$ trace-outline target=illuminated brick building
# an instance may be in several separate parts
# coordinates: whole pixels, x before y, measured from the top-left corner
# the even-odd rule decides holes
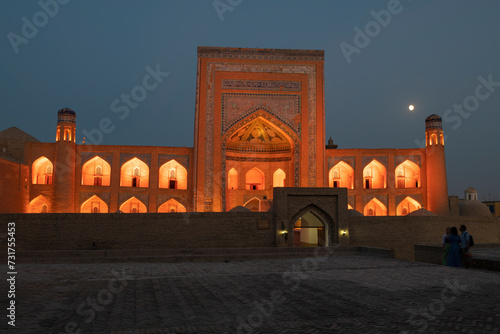
[[[200,47],[198,51],[194,148],[153,146],[76,145],[76,113],[68,108],[59,110],[55,143],[41,143],[19,130],[11,128],[0,133],[0,185],[0,195],[5,199],[0,205],[0,212],[24,212],[28,213],[51,212],[146,212],[227,211],[242,205],[253,211],[267,211],[275,187],[347,187],[349,207],[366,215],[404,215],[422,208],[441,215],[449,215],[443,133],[440,116],[432,115],[425,120],[426,147],[418,149],[337,149],[331,140],[325,147],[324,66],[324,52],[313,50],[242,49]],[[24,144],[24,158],[19,152],[19,143]],[[11,139],[13,133],[19,136],[18,140]]]

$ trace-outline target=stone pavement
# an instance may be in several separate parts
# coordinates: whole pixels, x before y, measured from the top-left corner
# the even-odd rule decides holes
[[[159,263],[67,264],[30,264],[18,265],[16,300],[18,304],[15,331],[9,326],[8,333],[79,333],[150,333],[500,333],[500,274],[496,272],[455,268],[383,258],[355,255],[350,256],[262,260],[222,263]],[[4,311],[7,301],[5,279],[0,285],[0,302]],[[4,314],[0,332],[7,328]]]

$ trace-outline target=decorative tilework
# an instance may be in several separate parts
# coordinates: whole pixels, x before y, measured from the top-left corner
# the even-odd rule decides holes
[[[222,80],[222,89],[247,89],[258,90],[295,91],[301,91],[302,87],[300,81],[280,81],[258,80]]]
[[[209,212],[213,211],[213,199],[211,198],[205,197],[204,202],[204,210],[205,212]],[[224,208],[223,211],[225,211],[225,204],[223,204]]]
[[[328,168],[327,172],[338,163],[342,161],[348,164],[349,165],[355,170],[355,157],[353,156],[340,156],[338,157],[328,157]]]
[[[407,197],[409,197],[413,199],[418,202],[421,206],[422,208],[424,207],[422,203],[423,203],[423,199],[422,194],[418,194],[412,193],[414,194],[400,194],[395,196],[395,207],[397,208],[398,205]]]
[[[227,155],[226,160],[235,161],[255,162],[275,162],[290,161],[291,159],[290,157],[270,158],[258,158],[242,157],[238,157],[228,156]]]
[[[151,154],[149,153],[138,153],[140,154],[134,153],[120,153],[120,166],[121,166],[128,161],[134,158],[137,158],[144,162],[150,169],[151,167]]]
[[[287,49],[263,49],[241,48],[213,47],[198,47],[198,57],[203,58],[215,58],[238,59],[249,59],[272,60],[285,60],[320,61],[324,61],[324,51],[320,50]]]
[[[223,165],[222,172],[223,173],[222,178],[223,186],[225,181],[225,171],[226,149],[226,144],[231,135],[239,129],[245,124],[252,121],[257,118],[262,118],[266,120],[285,133],[294,141],[294,155],[295,165],[294,169],[295,173],[295,186],[298,187],[299,186],[300,164],[300,144],[299,137],[283,123],[275,121],[275,119],[268,113],[264,111],[260,110],[260,111],[253,113],[248,117],[238,123],[228,131],[222,139],[223,144],[222,149],[222,161]],[[225,196],[225,193],[222,195]]]
[[[409,160],[411,161],[421,168],[421,157],[418,155],[412,155],[410,156],[395,156],[394,159],[394,165],[396,169],[401,163],[402,163],[407,160]]]
[[[90,160],[96,156],[98,156],[107,162],[112,166],[113,154],[114,153],[108,152],[81,152],[80,157],[81,166],[83,166],[86,162]]]
[[[256,111],[261,109],[265,110],[285,123],[293,129],[300,137],[300,95],[276,94],[250,94],[228,93],[222,93],[222,134],[224,135],[227,130],[236,123]]]
[[[386,169],[387,171],[388,165],[388,160],[387,156],[363,156],[362,159],[362,168],[364,169],[371,161],[375,159],[376,160],[383,165]]]
[[[189,157],[188,155],[184,155],[164,154],[159,154],[158,157],[158,167],[160,167],[164,164],[171,160],[175,160],[176,161],[188,170],[189,170]]]
[[[185,203],[185,199],[180,197],[173,196],[166,194],[159,194],[157,197],[157,210],[158,212],[158,208],[166,202],[171,199],[173,199],[180,203],[181,204],[186,208],[188,208],[187,204]]]
[[[386,194],[376,194],[374,195],[363,195],[363,208],[374,198],[378,199],[386,208],[388,211],[388,195]]]
[[[80,192],[79,197],[79,206],[81,207],[82,204],[93,196],[95,195],[101,199],[103,201],[109,206],[110,197],[110,193],[108,192]]]
[[[119,193],[119,203],[118,207],[119,207],[130,198],[134,197],[141,201],[146,207],[149,211],[149,193]]]
[[[309,163],[308,182],[309,186],[315,186],[316,172],[316,98],[316,65],[268,64],[250,64],[219,62],[208,62],[206,68],[199,71],[207,71],[206,75],[207,79],[207,90],[205,110],[206,123],[205,132],[206,136],[205,147],[205,182],[204,187],[205,207],[205,211],[210,211],[213,206],[214,159],[213,154],[214,137],[215,89],[214,79],[216,71],[234,72],[281,73],[298,73],[307,74],[308,86],[308,101],[307,106],[308,120],[313,122],[309,127],[309,133],[310,139],[308,143],[308,159]],[[322,61],[324,57],[322,52],[315,51],[309,52],[303,52],[299,50],[291,50],[298,52],[296,56],[287,52],[282,55],[269,53],[274,50],[268,50],[263,53],[260,51],[254,54],[246,56],[239,51],[235,53],[230,50],[220,50],[220,48],[198,48],[198,56],[208,58],[255,59],[282,59],[291,60],[295,57],[299,60],[307,60]],[[223,168],[221,177],[222,191],[222,210],[225,211],[225,171]],[[297,171],[299,164],[299,151],[297,148],[294,153],[295,163],[295,168]],[[299,177],[296,173],[295,178],[296,187],[299,185]],[[223,164],[225,159],[225,148],[223,145]],[[220,53],[224,53],[224,58]],[[197,113],[201,110],[198,108]]]

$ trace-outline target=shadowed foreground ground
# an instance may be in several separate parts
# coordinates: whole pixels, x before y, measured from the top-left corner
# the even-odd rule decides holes
[[[327,258],[260,260],[224,263],[170,263],[152,264],[146,263],[18,265],[16,300],[18,304],[15,331],[9,326],[9,332],[36,333],[77,333],[80,328],[82,333],[209,333],[357,333],[500,333],[500,273],[461,269],[381,258],[353,255]],[[6,293],[1,295],[1,305],[7,305]],[[0,329],[7,328],[5,314]],[[0,288],[6,292],[5,280]]]

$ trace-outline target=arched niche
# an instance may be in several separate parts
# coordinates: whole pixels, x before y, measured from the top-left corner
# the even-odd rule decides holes
[[[110,185],[111,175],[111,168],[110,164],[99,156],[95,156],[84,164],[82,167],[82,185],[108,186]]]
[[[108,205],[100,198],[96,195],[94,195],[88,199],[81,205],[80,212],[83,213],[108,213]]]
[[[179,163],[174,159],[167,162],[160,167],[159,172],[159,188],[172,189],[179,189],[183,190],[187,189],[187,182],[188,174],[186,168]]]
[[[131,159],[125,163],[121,167],[120,186],[127,187],[134,187],[147,188],[149,185],[149,167],[140,159],[136,157]]]
[[[126,201],[120,206],[119,210],[125,213],[146,213],[147,209],[145,205],[140,200],[133,196]]]

